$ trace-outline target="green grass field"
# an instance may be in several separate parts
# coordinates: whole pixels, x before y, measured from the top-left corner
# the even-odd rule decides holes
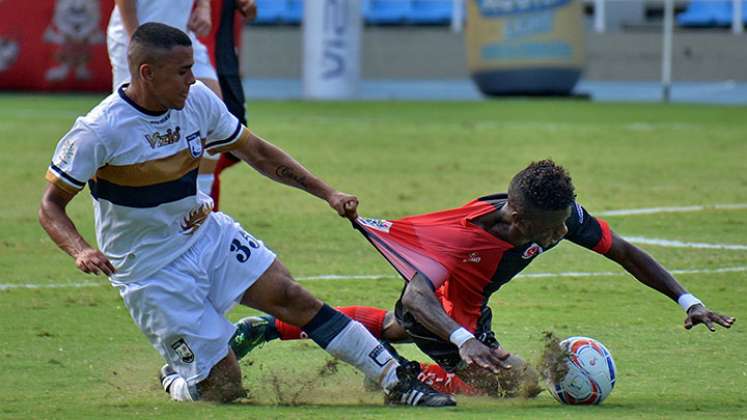
[[[0,99],[0,180],[4,195],[0,216],[0,418],[115,418],[157,415],[176,418],[392,418],[431,417],[592,418],[744,418],[747,414],[747,335],[743,324],[747,318],[747,251],[642,246],[670,269],[699,271],[677,277],[709,306],[739,319],[732,329],[709,333],[703,326],[688,332],[682,328],[683,313],[677,305],[638,283],[613,263],[568,243],[537,260],[526,273],[613,272],[620,275],[517,278],[493,297],[494,329],[505,348],[535,361],[542,350],[542,332],[549,329],[560,336],[587,335],[604,341],[618,365],[618,382],[610,398],[598,407],[559,406],[546,391],[533,401],[459,397],[460,406],[442,411],[384,407],[381,395],[363,391],[361,376],[346,366],[330,377],[315,378],[329,357],[310,342],[270,342],[241,362],[250,399],[232,405],[180,404],[169,401],[155,378],[162,361],[132,322],[118,294],[103,278],[88,277],[76,270],[71,259],[56,248],[36,222],[44,173],[56,143],[76,118],[98,102],[99,97],[2,95]],[[458,206],[479,195],[504,190],[509,178],[530,161],[550,157],[567,167],[574,178],[580,202],[592,212],[634,208],[747,203],[747,121],[744,108],[675,105],[605,104],[565,101],[499,101],[476,103],[341,103],[259,102],[250,104],[251,128],[276,143],[337,188],[359,195],[361,215],[388,218]],[[305,194],[271,182],[242,166],[224,174],[223,209],[275,250],[296,276],[341,275],[390,275],[378,280],[302,280],[316,295],[334,305],[364,304],[392,308],[403,284],[378,254],[324,203]],[[747,209],[707,211],[607,217],[612,227],[621,235],[716,244],[747,244]],[[94,241],[91,201],[87,190],[72,202],[69,211],[84,236]],[[399,347],[407,357],[424,358],[411,344]],[[229,315],[234,320],[255,312],[239,307]],[[728,267],[737,271],[713,272]]]

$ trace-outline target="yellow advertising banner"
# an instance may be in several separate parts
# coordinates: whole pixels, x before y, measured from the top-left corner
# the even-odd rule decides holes
[[[579,77],[583,67],[585,57],[584,42],[585,30],[581,0],[469,0],[466,39],[468,67],[473,76],[484,77],[492,72],[531,70],[535,72],[543,70],[561,70],[564,74],[563,78],[568,79],[568,70]],[[545,76],[552,76],[552,73],[541,72]]]

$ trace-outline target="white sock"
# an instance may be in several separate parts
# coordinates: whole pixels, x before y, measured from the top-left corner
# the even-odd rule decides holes
[[[178,375],[174,375],[175,377],[171,382],[169,386],[169,393],[172,399],[178,401],[192,401],[196,400],[195,395],[193,395],[192,390],[185,379]]]
[[[352,365],[362,371],[367,377],[376,381],[386,390],[395,385],[398,381],[396,374],[396,367],[400,365],[391,355],[371,334],[363,325],[356,321],[352,321],[328,344],[325,350],[334,356]]]

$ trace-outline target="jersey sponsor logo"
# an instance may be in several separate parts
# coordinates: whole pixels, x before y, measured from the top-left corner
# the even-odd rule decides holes
[[[180,128],[178,125],[173,131],[171,128],[167,129],[166,133],[162,134],[158,131],[150,135],[145,135],[145,137],[152,149],[176,143],[180,140],[181,136],[180,132]]]
[[[384,220],[377,219],[363,218],[359,218],[359,222],[363,225],[382,232],[389,233],[392,223],[388,221]]]
[[[194,353],[186,342],[183,338],[179,338],[178,340],[171,344],[171,347],[180,358],[183,362],[188,364],[194,362]]]
[[[190,134],[186,136],[187,143],[192,157],[196,159],[201,157],[203,154],[202,140],[201,140],[199,131],[194,131],[196,132]]]
[[[466,258],[461,261],[464,263],[472,263],[476,264],[480,263],[481,259],[481,256],[476,252],[471,252]]]
[[[530,259],[538,255],[544,251],[542,247],[539,245],[535,243],[534,242],[531,246],[526,249],[522,255],[523,260],[524,259]]]

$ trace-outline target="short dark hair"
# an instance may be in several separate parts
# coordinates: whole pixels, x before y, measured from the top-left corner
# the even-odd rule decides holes
[[[173,48],[178,46],[191,47],[192,43],[188,35],[179,29],[165,24],[154,22],[148,22],[139,26],[133,34],[128,47],[128,62],[132,77],[136,78],[138,73],[138,69],[141,64],[148,63],[155,64],[164,52],[169,51]]]
[[[545,211],[563,210],[572,205],[576,197],[572,180],[567,171],[550,159],[547,159],[532,163],[513,177],[509,187],[509,198],[517,202],[518,206],[530,211],[536,210]]]
[[[168,50],[176,46],[192,46],[192,42],[187,34],[179,29],[162,23],[154,22],[148,22],[139,26],[133,34],[130,42],[142,44],[146,46]]]

